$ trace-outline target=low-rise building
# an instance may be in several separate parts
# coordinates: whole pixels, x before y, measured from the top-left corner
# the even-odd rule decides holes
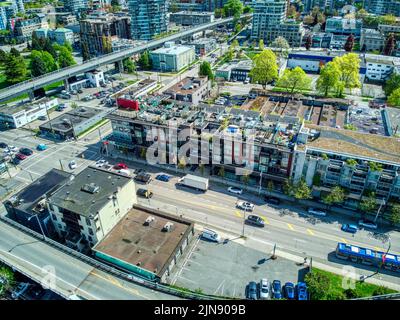
[[[31,39],[33,31],[40,28],[48,28],[48,24],[47,20],[43,19],[37,15],[38,16],[33,18],[27,19],[18,19],[15,21],[14,28],[14,32],[15,36],[28,40]]]
[[[94,167],[88,167],[82,171],[71,181],[60,188],[48,198],[48,209],[51,215],[52,221],[59,236],[64,239],[67,245],[77,250],[82,251],[94,246],[106,236],[131,209],[137,202],[135,187],[135,183],[131,177],[121,174]]]
[[[135,275],[149,280],[165,282],[175,266],[184,253],[194,235],[194,223],[185,219],[162,212],[138,206],[134,206],[120,223],[115,226],[109,234],[92,249],[96,258],[112,264]]]
[[[336,16],[331,17],[326,19],[325,32],[330,33],[341,35],[348,35],[352,34],[357,38],[361,35],[362,21],[361,19],[348,18]]]
[[[331,43],[333,35],[334,34],[329,33],[317,32],[313,32],[314,33],[310,34],[312,42],[311,48],[330,48]],[[309,35],[305,35],[303,38],[303,45],[301,46],[305,46],[308,36]]]
[[[385,40],[384,36],[378,31],[374,29],[362,29],[361,32],[360,43],[360,47],[361,51],[377,51],[381,52],[382,51],[384,46]]]
[[[153,68],[156,70],[173,72],[177,72],[186,67],[195,61],[195,51],[193,47],[187,46],[177,45],[173,43],[165,42],[165,47],[152,51],[150,55],[152,62]]]
[[[249,74],[251,70],[253,65],[252,60],[245,60],[237,61],[239,60],[234,60],[233,62],[227,63],[223,65],[217,69],[215,74],[217,78],[222,78],[227,81],[244,81],[249,80]]]
[[[209,54],[209,53],[217,48],[217,42],[215,38],[201,38],[188,43],[188,45],[193,46],[194,46],[195,50],[195,53],[202,56]]]
[[[400,58],[396,57],[386,56],[383,55],[365,54],[364,58],[366,67],[366,79],[373,81],[384,81],[389,78],[392,73],[400,73]]]
[[[47,116],[47,111],[52,108],[58,105],[58,98],[43,98],[31,104],[27,104],[24,102],[14,106],[4,105],[0,107],[0,126],[7,129],[18,128],[38,119],[39,117],[43,116]]]
[[[171,87],[163,93],[168,94],[172,97],[171,98],[179,101],[183,101],[192,103],[193,105],[197,105],[208,96],[211,89],[211,81],[209,81],[207,77],[193,78],[195,77],[188,77],[183,79],[176,84]]]
[[[182,11],[174,13],[170,13],[170,22],[174,23],[178,25],[189,26],[193,26],[213,22],[215,18],[214,13],[215,12],[203,12],[183,11]]]
[[[68,88],[66,89],[73,90],[78,90],[83,88],[94,87],[100,87],[105,82],[104,73],[103,71],[97,70],[93,70],[91,71],[85,72],[83,76],[77,77],[75,81],[72,81],[68,83]]]
[[[66,43],[73,44],[75,40],[74,34],[72,30],[64,28],[59,28],[52,30],[53,29],[44,28],[40,28],[33,31],[38,38],[44,39],[48,38],[48,39],[57,43],[58,44],[63,45]]]

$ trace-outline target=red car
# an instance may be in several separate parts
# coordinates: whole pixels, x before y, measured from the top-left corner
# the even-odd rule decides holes
[[[126,164],[122,163],[117,163],[119,164],[116,164],[113,168],[118,170],[123,169],[128,169],[128,166]]]
[[[27,156],[23,154],[19,153],[14,156],[20,160],[23,160],[27,158]]]

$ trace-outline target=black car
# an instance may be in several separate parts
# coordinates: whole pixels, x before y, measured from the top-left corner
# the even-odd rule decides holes
[[[79,89],[77,92],[81,94],[83,93],[83,90]]]
[[[267,203],[275,205],[280,205],[280,199],[273,197],[266,196],[265,198],[264,198]]]
[[[14,157],[11,162],[15,165],[18,165],[21,161],[21,160],[15,157]]]
[[[0,142],[0,148],[7,148],[8,146],[6,143],[2,142]]]
[[[150,182],[151,178],[151,175],[150,174],[145,172],[142,172],[138,174],[134,179],[134,180],[146,183]]]
[[[153,195],[154,194],[150,191],[145,189],[143,189],[142,188],[137,190],[137,195],[148,199],[152,197]]]
[[[33,151],[31,149],[27,148],[22,148],[18,151],[20,151],[20,153],[25,154],[23,155],[29,156],[33,154]]]
[[[254,215],[249,215],[245,221],[247,224],[254,225],[260,227],[264,227],[265,224],[263,219],[261,217]]]
[[[247,299],[252,300],[257,300],[257,286],[256,282],[252,281],[248,284],[247,297]]]

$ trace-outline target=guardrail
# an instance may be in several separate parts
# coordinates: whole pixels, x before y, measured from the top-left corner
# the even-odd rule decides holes
[[[222,300],[222,297],[216,296],[185,291],[170,287],[167,285],[160,284],[156,282],[149,281],[123,271],[121,271],[115,268],[90,257],[46,237],[22,225],[15,221],[4,216],[0,215],[0,220],[36,238],[41,240],[54,247],[85,262],[94,267],[130,282],[138,284],[148,288],[168,294],[181,297],[186,299],[201,300]]]
[[[394,300],[400,300],[400,293],[392,293],[394,294],[389,294],[373,296],[369,297],[360,298],[350,299],[353,300]]]

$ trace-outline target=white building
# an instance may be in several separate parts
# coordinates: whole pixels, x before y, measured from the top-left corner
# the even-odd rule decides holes
[[[14,106],[4,105],[0,107],[0,126],[7,129],[10,128],[18,128],[38,119],[39,117],[48,115],[46,110],[53,108],[58,105],[58,98],[44,98],[39,100],[32,104],[26,104],[26,102],[23,102],[18,105]]]
[[[157,70],[169,72],[176,72],[186,67],[190,64],[195,61],[195,51],[194,47],[188,46],[176,45],[172,42],[166,42],[165,47],[155,50],[150,53],[153,66],[154,69]]]
[[[385,81],[393,72],[397,74],[400,70],[400,58],[396,57],[379,55],[369,54],[365,54],[366,75],[366,79],[376,81]]]
[[[48,198],[48,208],[54,225],[57,232],[61,238],[65,239],[67,245],[80,251],[85,248],[92,247],[106,236],[111,230],[137,202],[135,186],[133,179],[129,176],[93,167],[88,167],[82,171],[69,183],[65,185]]]

